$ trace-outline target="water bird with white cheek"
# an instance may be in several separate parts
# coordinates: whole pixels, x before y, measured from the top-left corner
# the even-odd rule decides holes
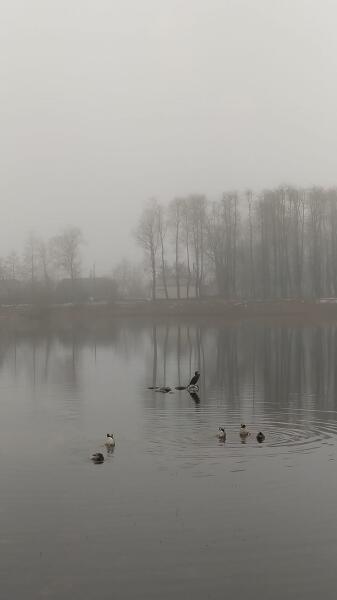
[[[109,448],[111,449],[111,448],[115,447],[115,440],[113,434],[108,433],[106,439],[105,445]]]
[[[226,439],[226,432],[224,428],[220,426],[217,435],[218,439],[222,441],[225,441]]]
[[[247,429],[245,424],[241,424],[240,432],[239,434],[241,438],[241,439],[245,439],[251,435],[251,434]]]

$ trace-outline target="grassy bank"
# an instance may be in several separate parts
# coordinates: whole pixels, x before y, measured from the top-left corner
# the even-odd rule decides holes
[[[121,318],[132,318],[159,319],[172,317],[176,318],[181,317],[185,319],[219,319],[230,322],[236,322],[249,319],[291,321],[303,322],[308,324],[323,321],[337,321],[337,304],[292,300],[262,302],[227,302],[221,299],[210,298],[197,300],[178,300],[138,301],[131,302],[123,301],[107,304],[65,305],[43,306],[12,306],[0,307],[0,327],[21,330],[29,330],[38,327],[62,328],[72,327],[101,328]]]

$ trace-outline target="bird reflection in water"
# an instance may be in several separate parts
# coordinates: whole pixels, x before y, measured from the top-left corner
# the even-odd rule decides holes
[[[199,395],[196,392],[190,391],[188,389],[190,397],[193,399],[196,404],[200,403],[200,399]]]

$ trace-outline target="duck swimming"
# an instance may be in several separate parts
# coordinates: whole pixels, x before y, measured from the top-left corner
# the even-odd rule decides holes
[[[113,448],[115,445],[115,440],[113,434],[110,434],[108,433],[106,438],[105,445],[110,448]]]
[[[91,458],[94,463],[99,464],[104,462],[104,455],[102,453],[98,452],[96,453],[94,453]]]
[[[246,429],[246,425],[245,424],[241,424],[240,432],[239,434],[242,439],[244,439],[251,435],[249,431]]]
[[[217,438],[218,436],[219,440],[225,441],[226,439],[226,432],[224,428],[220,426],[217,434]]]
[[[265,440],[265,436],[261,431],[257,434],[256,438],[259,443],[261,443]]]

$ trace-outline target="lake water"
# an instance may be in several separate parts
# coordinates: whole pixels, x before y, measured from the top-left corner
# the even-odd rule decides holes
[[[248,323],[231,327],[215,322],[198,325],[174,322],[157,324],[121,321],[95,335],[75,330],[59,335],[40,333],[30,337],[4,337],[0,343],[0,597],[4,599],[103,600],[113,599],[200,599],[224,597],[310,600],[320,595],[326,600],[336,598],[337,507],[337,328],[330,326],[307,328]],[[163,394],[146,389],[151,385],[184,385],[198,367],[201,371],[199,395],[192,397],[185,391]],[[106,432],[114,432],[117,446],[111,455],[103,447]],[[238,430],[244,421],[252,434],[243,445]],[[90,455],[101,450],[107,458],[102,465],[92,464]],[[219,425],[226,426],[227,438],[225,445],[215,438]],[[267,438],[259,445],[254,436],[261,429]]]

